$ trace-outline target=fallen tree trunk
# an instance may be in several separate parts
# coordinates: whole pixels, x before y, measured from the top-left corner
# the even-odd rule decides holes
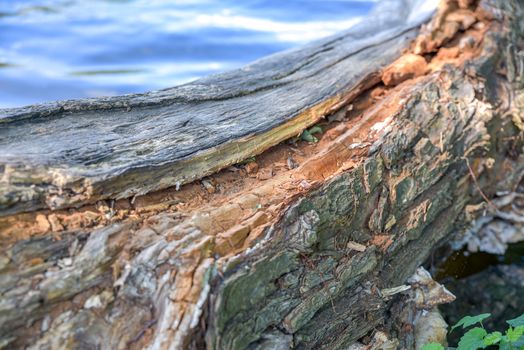
[[[241,349],[305,348],[345,349],[377,328],[409,349],[419,346],[409,334],[416,331],[402,324],[402,300],[388,292],[405,282],[439,245],[450,240],[457,228],[488,211],[498,211],[495,197],[504,191],[514,191],[524,175],[523,140],[524,80],[523,3],[519,1],[444,1],[430,23],[419,30],[421,2],[392,2],[413,10],[406,22],[385,11],[374,34],[367,23],[332,39],[256,63],[250,68],[170,90],[138,96],[3,111],[1,210],[2,252],[0,259],[0,344],[6,347],[60,348]],[[281,143],[322,119],[323,134],[319,142]],[[256,153],[256,161],[223,169]],[[274,77],[266,70],[281,66]],[[302,138],[315,141],[309,132]]]

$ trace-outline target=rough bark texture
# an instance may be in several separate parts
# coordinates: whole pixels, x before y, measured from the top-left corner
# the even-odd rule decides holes
[[[44,230],[29,237],[4,234],[0,267],[0,345],[10,348],[29,346],[33,348],[173,349],[184,348],[230,349],[345,349],[378,328],[408,348],[419,346],[403,323],[411,318],[400,297],[392,298],[385,292],[404,283],[438,245],[450,239],[461,226],[486,211],[497,211],[493,198],[503,191],[514,191],[524,174],[523,136],[524,118],[523,1],[490,0],[474,4],[461,17],[458,3],[447,1],[412,46],[412,51],[431,61],[429,74],[407,80],[386,92],[385,97],[365,106],[360,116],[343,120],[326,134],[314,150],[302,164],[226,196],[220,201],[203,203],[189,209],[157,206],[146,215],[138,211],[124,219],[71,230],[51,211],[26,214]],[[449,54],[461,45],[475,46],[475,55]],[[21,215],[4,219],[5,232],[12,232]],[[376,96],[383,88],[379,86],[369,94]],[[436,64],[452,56],[449,64]],[[467,16],[473,16],[473,24],[466,23]],[[479,41],[474,34],[483,33]]]

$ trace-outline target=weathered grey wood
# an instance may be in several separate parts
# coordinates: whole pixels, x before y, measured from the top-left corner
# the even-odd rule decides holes
[[[271,203],[271,179],[213,206],[204,205],[188,213],[178,210],[133,217],[103,227],[54,232],[50,229],[35,236],[15,238],[0,247],[0,348],[100,349],[344,349],[379,327],[404,348],[414,349],[413,338],[405,322],[414,320],[413,308],[398,295],[391,296],[386,292],[402,285],[439,244],[456,238],[468,222],[490,211],[493,216],[501,215],[497,195],[514,191],[524,176],[524,47],[522,43],[524,4],[521,0],[482,0],[478,6],[489,19],[490,30],[478,44],[479,54],[463,65],[452,64],[394,89],[382,101],[396,101],[394,109],[379,101],[363,114],[362,123],[351,124],[345,134],[359,128],[371,132],[365,120],[379,114],[378,120],[389,120],[384,132],[376,136],[368,152],[360,154],[353,167],[344,167],[344,160],[353,160],[351,153],[322,181],[298,191],[285,186],[281,196]],[[238,217],[221,227],[220,218]],[[226,238],[232,238],[227,249],[219,249]],[[46,220],[56,212],[39,213]],[[327,152],[314,155],[320,157],[332,155]],[[293,172],[308,168],[303,164]]]
[[[303,47],[274,55],[237,70],[204,78],[188,84],[155,92],[109,98],[67,101],[0,111],[0,216],[44,207],[59,208],[82,204],[105,198],[123,198],[192,181],[256,154],[300,132],[327,114],[332,106],[342,103],[355,91],[359,91],[374,82],[374,74],[398,56],[418,31],[418,26],[427,19],[433,8],[427,0],[393,0],[381,2],[370,17],[346,32]]]

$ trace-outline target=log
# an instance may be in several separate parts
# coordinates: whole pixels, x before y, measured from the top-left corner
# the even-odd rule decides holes
[[[261,60],[248,67],[164,91],[100,100],[74,101],[2,111],[0,219],[0,345],[6,348],[195,349],[345,349],[376,344],[381,337],[401,348],[417,349],[418,313],[450,298],[418,305],[417,292],[432,284],[418,268],[439,246],[463,234],[465,226],[487,212],[497,216],[501,194],[516,191],[524,175],[524,21],[524,3],[519,0],[443,1],[427,24],[423,1],[385,1],[368,21],[337,36]],[[323,131],[317,142],[290,139],[316,123]]]

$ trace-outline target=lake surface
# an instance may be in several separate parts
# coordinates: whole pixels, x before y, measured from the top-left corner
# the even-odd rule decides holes
[[[263,56],[330,35],[353,25],[373,7],[373,1],[317,0],[213,0],[0,0],[0,108],[19,106],[62,99],[107,96],[161,89],[187,82],[206,75],[236,68]]]

